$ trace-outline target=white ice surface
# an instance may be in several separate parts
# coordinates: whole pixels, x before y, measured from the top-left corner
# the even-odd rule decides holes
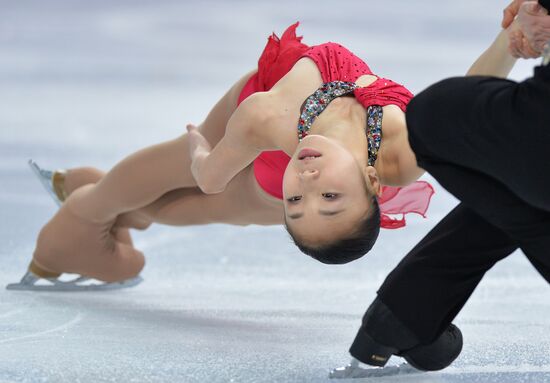
[[[19,279],[31,257],[37,233],[56,208],[29,171],[25,160],[33,158],[46,167],[94,166],[106,169],[137,148],[178,136],[187,122],[199,122],[213,104],[238,77],[253,67],[270,31],[281,32],[297,19],[303,21],[299,31],[310,45],[330,40],[343,43],[368,61],[375,72],[408,85],[415,92],[442,78],[462,74],[496,34],[504,1],[371,1],[280,1],[276,2],[230,1],[85,1],[51,0],[14,1],[0,0],[0,286]],[[143,285],[120,292],[67,294],[0,292],[0,382],[326,382],[329,368],[347,364],[349,347],[364,312],[385,276],[408,250],[457,203],[439,186],[427,219],[411,217],[407,229],[383,232],[371,256],[346,266],[323,266],[298,253],[281,227],[233,227],[222,225],[186,228],[158,227],[134,235],[138,247],[147,254]],[[380,379],[380,382],[550,382],[550,289],[521,253],[516,253],[490,271],[456,320],[465,335],[465,349],[453,366],[442,372],[398,378]],[[529,76],[534,61],[520,63],[512,74],[517,80]]]

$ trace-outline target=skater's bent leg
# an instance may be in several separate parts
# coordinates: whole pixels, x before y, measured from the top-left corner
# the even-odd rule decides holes
[[[436,370],[446,367],[459,355],[462,347],[462,338],[459,330],[451,322],[466,302],[486,272],[497,262],[517,249],[518,244],[502,231],[490,224],[462,203],[450,213],[415,246],[386,279],[378,292],[378,297],[371,305],[363,318],[362,324],[350,349],[352,356],[365,363],[380,366],[385,365],[389,357],[394,354],[403,356],[414,367],[424,370]]]
[[[466,302],[485,273],[497,262],[521,247],[544,277],[550,279],[550,262],[546,261],[550,245],[550,213],[532,207],[524,202],[503,185],[491,178],[465,168],[433,162],[427,164],[427,170],[437,179],[439,183],[463,202],[432,230],[404,259],[388,277],[378,292],[380,298],[404,324],[424,342],[430,342],[441,331],[448,326]]]
[[[62,187],[63,192],[68,196],[75,190],[82,186],[93,183],[96,183],[104,176],[105,172],[92,167],[81,167],[77,168],[72,168],[64,171],[64,180]],[[133,211],[124,214],[118,217],[114,227],[111,231],[117,240],[123,243],[131,245],[133,244],[128,228],[133,228],[142,230],[148,227],[152,222],[137,211]]]
[[[33,262],[43,270],[60,273],[76,273],[106,281],[118,281],[133,277],[140,272],[144,264],[144,258],[141,252],[133,248],[130,244],[121,242],[120,239],[124,240],[124,232],[114,226],[115,221],[103,222],[94,222],[76,215],[74,205],[93,184],[89,184],[76,189],[72,194],[40,232],[33,257]]]
[[[34,260],[46,270],[57,272],[74,272],[108,281],[124,279],[138,274],[144,263],[143,254],[122,242],[118,228],[127,226],[142,228],[152,223],[138,209],[157,200],[171,190],[195,185],[191,172],[186,137],[182,135],[176,139],[144,149],[123,160],[95,184],[87,184],[74,190],[56,214],[41,230],[34,255]],[[236,106],[238,95],[252,72],[238,82],[216,105],[200,128],[208,140],[221,139],[225,130],[226,121]]]
[[[53,272],[73,272],[107,281],[122,280],[133,276],[143,268],[143,254],[121,243],[116,233],[121,226],[137,227],[140,220],[146,225],[155,222],[174,225],[193,225],[217,222],[241,225],[252,224],[282,224],[282,203],[265,200],[257,191],[252,167],[248,167],[231,181],[223,193],[212,195],[206,195],[197,188],[187,188],[170,191],[154,202],[146,207],[119,215],[112,223],[91,222],[80,217],[78,209],[73,208],[93,185],[89,184],[77,189],[47,225],[41,231],[34,256],[36,263],[46,270]],[[65,233],[64,237],[58,233]]]
[[[447,328],[473,292],[486,272],[497,262],[518,249],[518,244],[502,231],[492,225],[461,203],[441,221],[417,244],[388,276],[378,291],[379,298],[405,326],[417,336],[421,343],[429,344]],[[376,339],[384,344],[385,339]]]
[[[96,258],[90,257],[66,258],[64,257],[43,259],[35,254],[33,258],[32,265],[36,274],[47,278],[49,273],[54,276],[64,273],[73,273],[107,282],[114,282],[121,281],[135,277],[140,273],[145,264],[145,259],[143,253],[129,245],[115,240],[113,247],[110,251],[103,251]]]

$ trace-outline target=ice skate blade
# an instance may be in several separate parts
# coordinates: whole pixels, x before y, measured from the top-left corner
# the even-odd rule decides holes
[[[399,365],[367,368],[360,367],[356,364],[350,364],[344,367],[333,369],[329,374],[329,379],[351,379],[374,378],[401,375],[416,374],[424,372],[419,370],[418,370],[406,363],[403,363]]]
[[[31,159],[28,162],[29,166],[38,179],[42,185],[50,195],[56,204],[60,207],[62,203],[59,199],[53,188],[52,180],[53,172],[46,170],[40,168],[36,162]]]
[[[31,291],[69,292],[90,291],[102,291],[115,290],[133,287],[139,284],[143,281],[143,277],[139,276],[118,282],[91,283],[83,284],[91,279],[81,276],[69,281],[61,281],[56,278],[41,278],[29,271],[22,277],[20,283],[13,283],[6,286],[6,290]],[[46,281],[51,284],[45,285],[36,285],[40,281]]]

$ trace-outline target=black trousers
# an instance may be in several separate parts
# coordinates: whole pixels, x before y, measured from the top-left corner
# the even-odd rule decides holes
[[[410,143],[419,164],[437,179],[445,188],[462,202],[436,226],[400,263],[391,273],[378,291],[379,299],[424,343],[430,343],[448,326],[466,302],[486,272],[497,262],[520,248],[543,277],[550,283],[550,67],[538,67],[534,77],[520,83],[486,77],[456,78],[442,81],[418,95],[410,104],[407,113]]]

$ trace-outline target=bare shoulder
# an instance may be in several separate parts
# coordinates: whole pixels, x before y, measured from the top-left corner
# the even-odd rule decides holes
[[[270,136],[266,127],[270,126],[277,117],[278,104],[277,95],[270,91],[268,92],[258,92],[253,94],[244,100],[237,108],[231,117],[229,127],[231,127],[230,135],[238,136],[241,142],[245,142],[261,150],[265,149],[270,145],[269,140]]]
[[[297,144],[296,126],[300,113],[300,108],[304,100],[316,90],[322,84],[322,77],[315,63],[311,59],[303,58],[296,62],[289,72],[282,77],[269,91],[254,93],[238,106],[240,116],[247,121],[240,130],[246,141],[254,144],[256,148],[263,150],[283,150],[290,154]]]
[[[272,90],[281,93],[286,93],[288,97],[301,100],[310,95],[322,84],[323,80],[320,72],[314,61],[306,57],[305,57],[298,60],[287,74],[280,79],[273,87]]]

